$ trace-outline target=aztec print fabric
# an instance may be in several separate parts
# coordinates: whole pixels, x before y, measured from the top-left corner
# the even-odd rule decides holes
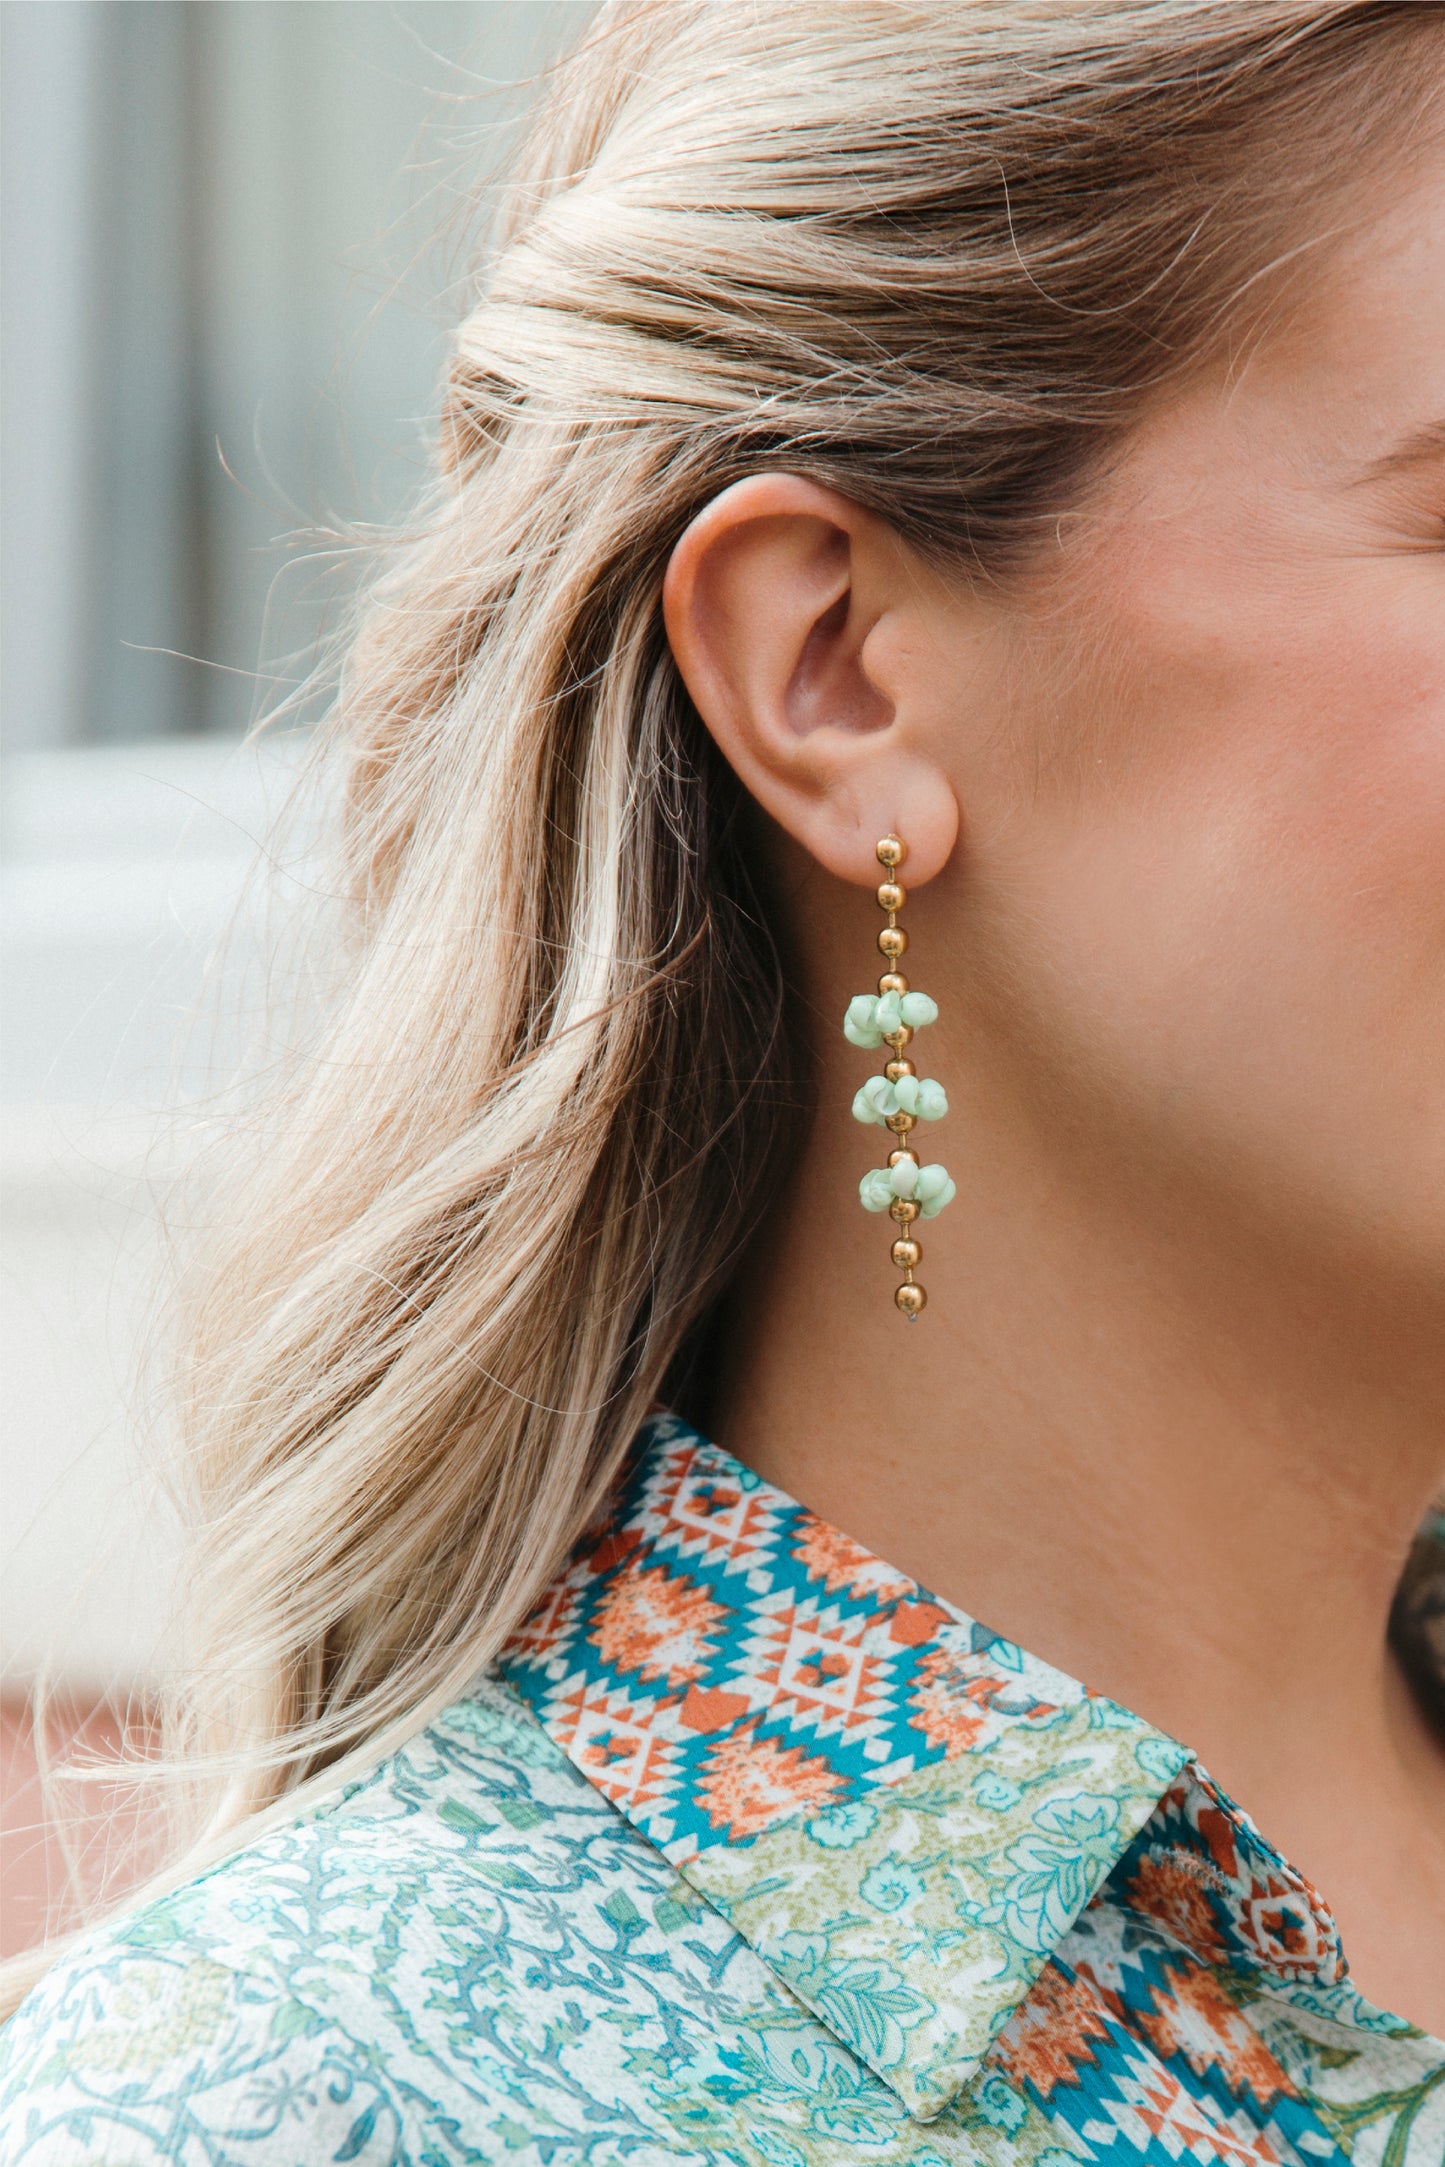
[[[1367,2004],[1350,1988],[1333,1921],[1317,1896],[1173,1740],[934,1599],[666,1414],[649,1420],[616,1507],[475,1691],[363,1782],[90,1942],[44,1980],[3,2035],[0,2160],[34,2166],[292,2167],[329,2160],[416,2167],[505,2160],[521,2167],[659,2167],[668,2160],[747,2167],[1051,2167],[1230,2162],[1232,2167],[1441,2167],[1445,2160],[1445,2046]]]

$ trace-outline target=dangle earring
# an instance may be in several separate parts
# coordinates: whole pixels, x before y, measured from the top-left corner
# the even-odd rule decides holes
[[[886,1166],[865,1173],[858,1193],[866,1211],[891,1214],[896,1230],[890,1255],[905,1276],[895,1291],[895,1303],[909,1322],[916,1321],[926,1302],[925,1290],[914,1277],[923,1252],[914,1230],[916,1220],[934,1218],[956,1194],[956,1185],[941,1164],[922,1164],[910,1138],[918,1121],[937,1120],[947,1112],[946,1094],[937,1080],[919,1076],[906,1050],[916,1030],[937,1021],[938,1006],[929,996],[912,990],[898,966],[909,940],[896,918],[907,900],[896,874],[906,855],[906,845],[891,833],[876,844],[876,856],[885,873],[875,895],[888,920],[876,939],[885,964],[876,995],[860,995],[850,1000],[843,1027],[845,1037],[856,1047],[891,1049],[882,1074],[870,1078],[855,1095],[851,1112],[860,1122],[885,1126],[896,1140]]]

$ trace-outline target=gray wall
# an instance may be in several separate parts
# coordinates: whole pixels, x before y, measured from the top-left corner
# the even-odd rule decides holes
[[[2,11],[3,195],[4,729],[11,747],[243,729],[295,675],[285,658],[312,641],[337,587],[314,548],[277,545],[288,529],[386,520],[404,500],[419,464],[469,193],[505,153],[508,126],[549,55],[586,17],[572,0],[7,0]]]
[[[534,70],[585,20],[585,5],[517,0],[8,0],[0,13],[3,108],[3,805],[0,809],[0,1362],[0,1629],[12,1679],[49,1663],[82,1692],[142,1681],[168,1660],[162,1635],[172,1551],[144,1457],[157,1436],[135,1372],[163,1256],[158,1215],[231,1063],[264,971],[262,927],[242,897],[293,751],[240,749],[237,734],[277,696],[277,658],[308,641],[335,598],[310,550],[277,547],[277,535],[313,520],[386,521],[415,481],[459,265],[457,215],[479,172],[498,161]]]

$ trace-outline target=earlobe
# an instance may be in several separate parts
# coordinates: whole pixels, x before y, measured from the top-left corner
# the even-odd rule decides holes
[[[831,874],[858,884],[876,884],[875,844],[891,830],[907,837],[914,885],[932,877],[950,856],[959,815],[951,784],[909,710],[905,687],[885,691],[869,668],[869,640],[909,590],[898,542],[883,523],[839,494],[795,476],[759,474],[727,489],[698,515],[675,547],[664,584],[664,617],[675,660],[702,720],[750,794]]]

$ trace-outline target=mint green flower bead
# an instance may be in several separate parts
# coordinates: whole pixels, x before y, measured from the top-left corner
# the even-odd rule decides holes
[[[937,1003],[930,997],[920,992],[911,991],[898,998],[901,1022],[915,1029],[932,1024],[936,1021],[939,1013]]]
[[[889,1169],[883,1170],[890,1184],[890,1202],[892,1197],[906,1199],[914,1196],[920,1177],[920,1171],[915,1161],[904,1158],[899,1160]]]
[[[899,995],[890,992],[877,997],[874,1010],[874,1025],[879,1034],[879,1042],[898,1031],[902,1021]]]
[[[920,1205],[920,1217],[931,1219],[939,1214],[956,1195],[956,1185],[942,1165],[934,1163],[921,1168],[917,1177],[916,1192]]]
[[[860,1200],[865,1210],[874,1213],[886,1211],[893,1200],[893,1192],[888,1168],[869,1170],[862,1178],[859,1185]]]
[[[925,1077],[918,1082],[915,1107],[908,1109],[916,1112],[919,1118],[925,1120],[936,1120],[942,1118],[949,1109],[944,1088],[934,1079]]]
[[[912,1114],[919,1112],[920,1079],[913,1075],[904,1074],[891,1087],[894,1105],[886,1111],[900,1111]]]
[[[876,1076],[868,1079],[858,1090],[852,1103],[852,1112],[855,1119],[866,1124],[883,1124],[887,1114],[894,1110],[892,1103],[892,1087],[885,1076]]]
[[[864,994],[852,998],[845,1015],[843,1030],[845,1038],[854,1045],[870,1050],[882,1044],[882,1035],[875,1023],[877,996]]]

